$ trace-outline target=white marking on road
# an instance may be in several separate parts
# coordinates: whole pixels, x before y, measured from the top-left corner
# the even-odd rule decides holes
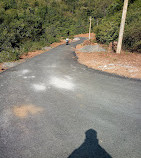
[[[34,84],[32,85],[35,91],[45,91],[46,90],[46,86],[43,84]]]
[[[31,71],[27,69],[24,69],[20,71],[19,72],[18,76],[20,77],[25,75]]]
[[[30,72],[28,69],[25,69],[21,71],[21,74],[24,75]]]
[[[28,79],[35,78],[35,76],[25,76],[23,78],[25,79],[30,78]]]
[[[50,79],[50,84],[55,87],[58,88],[70,90],[73,90],[74,88],[74,84],[72,83],[73,82],[68,79],[53,77]]]

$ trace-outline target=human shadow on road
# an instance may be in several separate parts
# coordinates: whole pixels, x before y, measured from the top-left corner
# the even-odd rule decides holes
[[[89,130],[85,132],[86,136],[84,143],[77,149],[73,151],[71,155],[67,158],[113,158],[98,144],[97,133],[95,130],[91,129],[89,129]]]

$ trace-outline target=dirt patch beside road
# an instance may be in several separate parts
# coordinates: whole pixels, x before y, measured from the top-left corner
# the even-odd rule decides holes
[[[90,43],[85,41],[84,44],[81,44],[77,45],[76,50],[76,54],[78,58],[78,62],[87,66],[90,68],[91,68],[103,71],[110,73],[112,73],[127,77],[132,78],[136,78],[141,79],[141,54],[125,52],[121,54],[112,53],[104,52],[96,52],[92,53],[88,52],[80,52],[79,48],[80,49],[82,48],[86,45],[88,45],[85,43]]]

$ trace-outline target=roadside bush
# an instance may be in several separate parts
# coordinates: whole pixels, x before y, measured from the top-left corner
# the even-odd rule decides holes
[[[119,13],[109,18],[106,18],[102,20],[100,25],[94,28],[96,35],[96,40],[101,43],[107,43],[107,44],[116,40],[117,40],[119,31],[120,22],[121,18],[121,13],[120,15]]]
[[[141,12],[140,7],[141,9],[141,1],[139,0],[130,0],[129,3],[129,7],[128,9],[126,22],[124,35],[123,42],[123,48],[128,50],[133,51],[141,52]],[[96,32],[96,40],[101,43],[107,43],[107,44],[111,42],[119,40],[118,39],[119,31],[121,20],[121,15],[122,11],[119,11],[118,11],[119,9],[122,6],[118,5],[121,3],[117,3],[119,1],[113,2],[113,4],[106,10],[108,10],[108,14],[114,13],[116,9],[118,12],[117,12],[113,15],[109,17],[110,16],[106,16],[101,22],[100,25],[94,28],[94,32]],[[115,8],[115,9],[111,10],[111,12],[109,12],[109,8],[113,7],[112,8],[116,7]]]
[[[131,23],[133,24],[129,25],[125,32],[123,42],[124,48],[129,50],[132,51],[136,51],[141,53],[141,20],[140,22],[138,21],[135,23]]]
[[[115,1],[108,7],[106,11],[107,13],[107,15],[112,15],[121,10],[122,10],[123,2],[121,0],[117,0]]]
[[[129,50],[132,51],[136,51],[141,53],[141,8],[140,10],[141,6],[141,1],[139,0],[134,0],[133,2],[133,0],[130,2],[134,3],[130,6],[127,16],[127,21],[126,19],[127,25],[128,26],[126,26],[124,35],[123,44],[124,48]]]
[[[2,62],[11,61],[15,61],[19,59],[20,57],[20,51],[17,49],[13,49],[12,51],[8,50],[10,51],[4,51],[0,52],[0,64]]]

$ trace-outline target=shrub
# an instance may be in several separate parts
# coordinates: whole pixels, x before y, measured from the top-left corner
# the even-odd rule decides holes
[[[116,15],[109,18],[105,17],[107,18],[103,19],[100,25],[94,28],[96,33],[96,40],[101,43],[109,43],[113,41],[117,40],[119,31],[120,19],[121,15],[119,13],[117,14]]]
[[[141,1],[139,0],[130,0],[129,3],[129,7],[128,9],[126,22],[124,35],[123,42],[123,48],[128,50],[133,51],[141,52],[141,10],[140,12],[141,5]],[[118,10],[120,7],[121,6],[117,5],[118,0],[117,0],[116,4],[115,2],[108,8],[108,12],[110,7],[111,7],[114,9],[110,12],[109,13],[109,15],[104,18],[101,22],[100,25],[94,28],[96,33],[96,38],[98,42],[104,43],[108,43],[119,40],[118,39],[119,31],[121,19],[121,15],[122,11],[119,11]],[[109,17],[110,14],[114,12],[116,13],[115,14]],[[118,11],[118,12],[115,12],[117,10]]]
[[[130,24],[126,30],[125,31],[123,42],[123,44],[124,48],[129,49],[127,50],[141,52],[141,26],[140,28],[141,24],[141,21],[138,21],[135,23]]]

